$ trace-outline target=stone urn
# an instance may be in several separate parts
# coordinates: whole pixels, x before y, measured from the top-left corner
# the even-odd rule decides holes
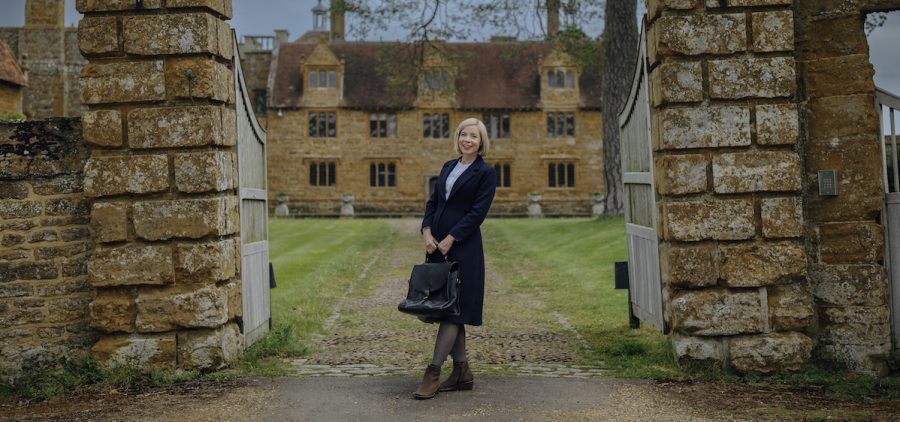
[[[592,206],[592,217],[596,218],[604,214],[605,210],[605,195],[598,192],[594,192],[592,196],[593,205]]]
[[[345,193],[341,195],[341,207],[340,214],[341,218],[352,218],[354,215],[354,208],[353,206],[354,198],[352,193]]]
[[[538,218],[542,217],[542,210],[540,202],[542,199],[542,195],[539,193],[529,193],[528,198],[528,218]]]
[[[276,217],[285,217],[289,216],[288,200],[288,196],[282,193],[279,193],[275,195],[276,205],[274,212]]]

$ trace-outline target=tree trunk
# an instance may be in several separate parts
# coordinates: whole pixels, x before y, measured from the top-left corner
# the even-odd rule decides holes
[[[604,52],[604,64],[602,72],[603,148],[604,173],[606,185],[605,215],[622,214],[624,210],[624,191],[620,158],[620,140],[618,122],[618,114],[626,101],[630,89],[636,58],[636,50],[639,36],[636,19],[636,0],[607,0],[605,8],[605,26],[603,34]]]

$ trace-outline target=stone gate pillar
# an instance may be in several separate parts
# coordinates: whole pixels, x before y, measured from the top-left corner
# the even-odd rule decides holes
[[[235,321],[241,311],[237,242],[239,224],[236,191],[235,124],[231,29],[225,22],[231,16],[231,0],[77,0],[77,9],[84,14],[78,29],[80,49],[89,62],[82,73],[82,91],[84,139],[93,149],[85,168],[85,195],[94,198],[91,214],[92,231],[97,247],[88,265],[89,279],[97,292],[91,306],[91,326],[104,333],[92,350],[98,360],[107,364],[123,363],[172,368],[212,368],[235,359],[242,349],[242,337]]]
[[[648,42],[655,178],[657,192],[661,267],[667,318],[672,331],[671,338],[678,360],[716,360],[741,372],[764,372],[796,369],[808,359],[814,344],[809,332],[815,324],[813,297],[807,281],[807,260],[802,202],[803,174],[799,151],[799,128],[792,0],[648,0]]]

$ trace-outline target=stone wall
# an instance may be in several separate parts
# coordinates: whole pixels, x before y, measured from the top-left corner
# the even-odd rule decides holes
[[[236,193],[236,132],[232,64],[233,46],[231,29],[224,21],[232,15],[231,0],[180,0],[132,2],[108,0],[79,0],[77,9],[85,15],[77,27],[81,52],[89,61],[82,72],[84,140],[94,148],[85,168],[85,195],[94,200],[90,214],[97,247],[88,264],[89,281],[98,291],[91,305],[91,325],[104,334],[92,349],[94,357],[106,364],[132,363],[157,367],[215,368],[239,357],[244,339],[237,324],[241,314],[238,199]]]
[[[89,304],[95,294],[87,281],[87,259],[93,248],[89,226],[89,205],[83,194],[82,169],[89,152],[82,142],[80,122],[76,119],[55,119],[44,121],[0,124],[0,377],[7,379],[18,373],[24,365],[51,363],[60,358],[83,356],[96,339],[89,327]]]
[[[671,328],[674,349],[678,360],[714,360],[741,372],[765,372],[796,369],[809,359],[814,343],[811,332],[816,322],[803,239],[810,233],[804,222],[802,194],[805,182],[798,142],[800,134],[796,101],[797,89],[792,0],[703,1],[699,0],[651,0],[647,2],[649,22],[648,44],[651,102],[655,111],[652,122],[655,175],[657,182],[661,270],[663,280],[666,318]]]
[[[831,2],[800,0],[795,3],[798,65],[801,70],[800,80],[804,88],[799,98],[802,128],[805,191],[804,200],[809,238],[806,249],[810,260],[809,272],[818,313],[818,346],[814,352],[820,359],[875,373],[885,371],[885,361],[891,350],[890,311],[887,274],[885,270],[885,241],[882,214],[884,188],[878,134],[878,119],[874,105],[874,70],[871,63],[863,23],[864,12],[900,9],[900,0],[847,2],[839,8]],[[818,196],[818,170],[837,170],[839,196]]]
[[[22,88],[11,84],[0,82],[0,114],[21,113],[22,111]]]

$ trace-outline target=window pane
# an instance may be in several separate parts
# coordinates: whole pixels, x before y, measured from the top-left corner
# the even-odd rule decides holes
[[[426,112],[423,116],[423,138],[427,138],[431,136],[431,119],[429,114],[427,113]]]
[[[501,137],[506,138],[510,137],[510,117],[508,113],[504,113],[502,117],[502,132]]]
[[[316,137],[317,131],[316,132],[317,122],[317,114],[315,113],[310,113],[309,116],[309,137]]]
[[[376,114],[372,113],[371,115],[370,113],[370,137],[375,137],[377,136],[378,128],[378,123],[376,118]]]
[[[441,89],[444,90],[448,90],[449,88],[449,76],[448,72],[444,71],[441,74]]]
[[[547,84],[549,88],[553,88],[554,86],[554,80],[555,80],[553,71],[548,71],[547,76]]]
[[[496,183],[497,187],[502,185],[501,172],[501,167],[499,164],[495,164],[494,166],[496,178]]]
[[[336,165],[334,162],[330,162],[328,166],[328,185],[331,186],[335,186],[336,182]]]
[[[388,136],[392,137],[396,137],[397,134],[396,129],[397,131],[396,124],[396,115],[395,113],[391,113],[388,117],[389,118],[388,123]]]
[[[396,169],[395,164],[392,163],[388,165],[388,181],[387,185],[390,186],[395,186],[396,184]]]
[[[376,185],[376,166],[374,163],[370,164],[370,186],[375,187]]]
[[[447,114],[443,114],[442,117],[442,138],[449,138],[449,115]]]
[[[324,186],[326,182],[327,178],[327,165],[325,162],[321,162],[318,166],[318,181],[317,185],[320,186]]]
[[[325,113],[323,112],[318,114],[317,121],[317,136],[322,137],[324,137],[326,133],[326,125],[327,125]]]
[[[435,139],[439,138],[441,129],[440,128],[440,115],[436,113],[432,115],[432,137]]]
[[[557,135],[561,136],[565,134],[565,117],[564,113],[557,113],[556,117],[557,117],[556,127],[557,131]]]
[[[311,71],[309,75],[309,86],[310,88],[314,88],[318,86],[318,72],[316,71]]]
[[[336,75],[335,71],[328,71],[328,86],[333,89],[336,85]]]
[[[566,116],[567,121],[566,129],[568,137],[569,136],[574,136],[575,134],[575,125],[574,114],[570,113]]]
[[[326,73],[324,70],[320,70],[318,78],[319,78],[319,87],[326,87],[326,82],[327,84],[326,77]]]
[[[547,116],[547,136],[550,137],[554,137],[555,135],[555,118],[554,113],[548,113]]]
[[[564,77],[564,73],[561,71],[557,71],[556,74],[556,87],[561,88],[565,87]]]
[[[511,168],[509,164],[505,164],[503,167],[503,186],[506,187],[510,187],[511,185]]]
[[[387,124],[386,123],[387,117],[385,113],[381,113],[379,119],[379,137],[386,137]]]
[[[317,164],[313,162],[311,164],[310,162],[309,175],[309,184],[314,187],[317,183],[316,184],[317,178]]]
[[[489,125],[489,136],[495,138],[499,136],[500,127],[500,123],[499,119],[497,115],[491,115]]]
[[[561,163],[560,162],[557,166],[557,178],[558,186],[560,187],[564,187],[566,183],[565,180],[565,174],[566,172],[565,165]]]
[[[575,167],[573,163],[569,163],[567,166],[567,186],[570,187],[574,187],[575,185]]]
[[[385,186],[385,171],[386,173],[385,164],[383,163],[379,163],[378,166],[378,186]]]
[[[574,88],[574,76],[572,71],[567,71],[566,74],[566,87],[569,88]]]
[[[549,187],[555,187],[556,185],[556,173],[555,164],[549,164],[548,169],[548,183]]]
[[[334,113],[329,113],[328,116],[328,136],[331,137],[335,137],[336,135],[336,114]]]

